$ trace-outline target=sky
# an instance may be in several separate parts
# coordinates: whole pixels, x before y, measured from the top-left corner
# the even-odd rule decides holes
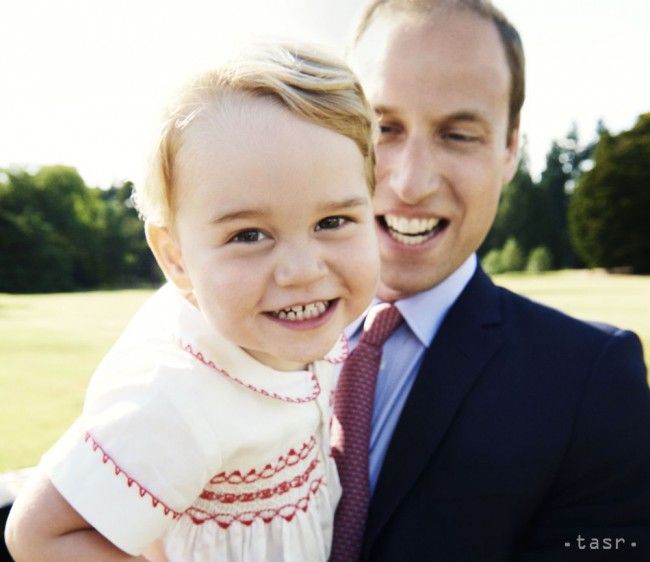
[[[284,38],[315,42],[341,55],[362,0],[253,0],[173,0],[112,0],[106,3],[95,0],[1,0],[0,11],[0,168],[18,166],[30,169],[47,164],[64,164],[76,167],[88,185],[106,187],[128,179],[140,181],[161,109],[172,93],[192,75],[217,63],[241,44],[255,39]],[[613,134],[632,127],[638,115],[650,111],[650,0],[494,0],[521,32],[527,57],[527,97],[522,117],[522,132],[526,135],[532,173],[536,175],[544,168],[545,156],[553,139],[561,139],[575,122],[584,143],[594,138],[597,121],[602,119]]]

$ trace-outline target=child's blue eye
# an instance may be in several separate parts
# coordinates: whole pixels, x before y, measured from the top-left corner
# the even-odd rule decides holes
[[[242,231],[238,233],[230,239],[231,242],[246,243],[254,243],[260,241],[268,237],[261,231],[256,229],[248,229]]]
[[[348,222],[348,219],[342,216],[331,216],[333,217],[328,217],[318,222],[315,230],[327,230],[336,229],[341,227]]]

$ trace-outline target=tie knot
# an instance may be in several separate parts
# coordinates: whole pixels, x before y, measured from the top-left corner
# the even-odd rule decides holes
[[[394,330],[404,321],[398,309],[393,305],[389,303],[382,303],[372,307],[369,312],[364,322],[364,331],[359,342],[381,347]]]

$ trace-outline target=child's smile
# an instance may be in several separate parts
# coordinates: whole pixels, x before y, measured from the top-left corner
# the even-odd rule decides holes
[[[193,291],[199,306],[213,328],[263,362],[277,369],[302,368],[308,363],[327,354],[346,325],[363,312],[374,294],[379,267],[374,226],[362,155],[352,139],[301,119],[273,102],[238,95],[220,102],[220,110],[209,108],[188,127],[178,156],[175,234],[179,253],[180,284]]]

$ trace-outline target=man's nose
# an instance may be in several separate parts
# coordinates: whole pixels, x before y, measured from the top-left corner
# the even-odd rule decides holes
[[[274,275],[276,284],[281,287],[300,286],[306,286],[314,283],[323,278],[327,273],[327,267],[319,243],[313,240],[297,240],[290,243],[285,243],[282,248],[277,250],[277,260]]]
[[[439,188],[441,181],[441,175],[437,165],[433,148],[424,139],[409,139],[405,144],[395,160],[389,178],[391,188],[404,203],[414,205],[425,199]]]

